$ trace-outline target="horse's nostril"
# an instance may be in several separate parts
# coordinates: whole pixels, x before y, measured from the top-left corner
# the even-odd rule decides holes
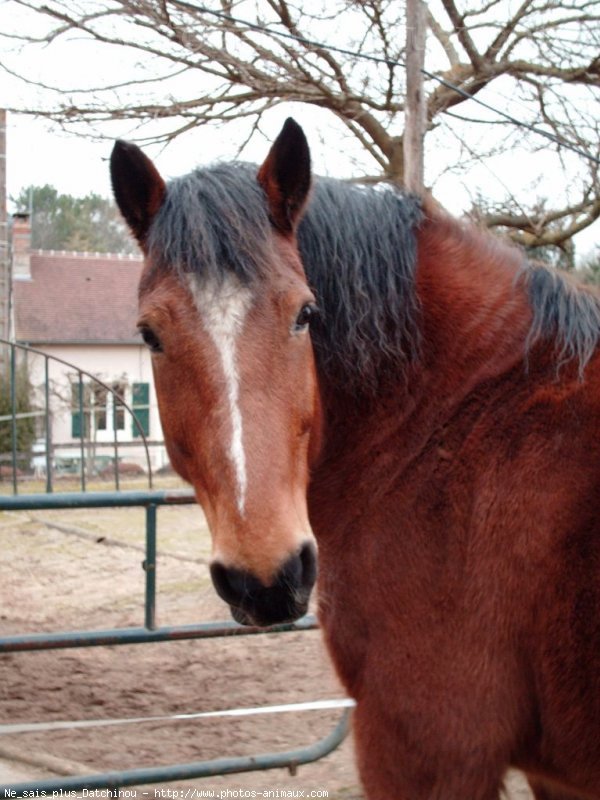
[[[308,542],[303,545],[299,555],[302,566],[302,582],[303,586],[309,588],[313,586],[316,580],[318,571],[317,564],[317,556],[315,547],[312,542]]]
[[[215,561],[210,567],[211,577],[214,585],[220,597],[231,605],[239,606],[243,600],[250,598],[261,589],[261,585],[259,581],[249,573],[233,568],[229,568]]]
[[[213,584],[219,596],[227,602],[231,604],[235,604],[233,588],[231,587],[228,576],[228,571],[226,567],[219,563],[215,562],[210,565],[210,571]]]
[[[302,547],[299,552],[290,557],[283,565],[280,571],[275,577],[272,586],[273,591],[288,590],[294,592],[309,592],[315,582],[317,574],[317,560],[315,547],[312,542],[307,542]]]

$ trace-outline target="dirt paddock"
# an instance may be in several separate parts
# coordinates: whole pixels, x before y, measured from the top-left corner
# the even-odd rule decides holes
[[[337,698],[345,696],[330,667],[318,631],[288,634],[11,654],[0,658],[0,724],[160,716]],[[0,513],[0,634],[138,626],[143,623],[143,569],[144,517],[141,509],[83,510]],[[313,743],[331,731],[340,712],[321,711],[245,717],[147,722],[115,726],[0,735],[0,784],[59,773],[108,771],[285,750]],[[158,625],[186,624],[228,618],[228,613],[211,588],[207,565],[209,550],[208,533],[198,507],[159,508],[158,517]],[[296,776],[277,770],[167,784],[163,787],[222,790],[278,790],[317,792],[319,796],[349,800],[362,797],[354,765],[351,740],[347,739],[337,751],[317,763],[300,767]],[[528,800],[530,796],[519,775],[509,776],[509,800]]]

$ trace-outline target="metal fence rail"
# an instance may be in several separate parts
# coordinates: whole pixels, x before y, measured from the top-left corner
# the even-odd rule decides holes
[[[253,771],[281,768],[288,768],[293,775],[299,766],[315,761],[329,754],[341,744],[348,732],[350,709],[345,709],[333,730],[324,738],[312,745],[303,748],[276,753],[261,754],[254,756],[224,758],[201,762],[193,762],[162,767],[153,767],[64,778],[53,781],[37,781],[0,786],[4,797],[34,797],[45,791],[46,793],[102,789],[110,789],[114,790],[124,787],[178,780],[211,777]]]
[[[0,638],[0,652],[7,652],[11,650],[46,649],[87,645],[130,643],[134,641],[159,641],[170,638],[164,631],[152,638],[143,638],[144,632],[150,637],[150,631],[155,631],[156,603],[156,543],[157,523],[156,514],[158,506],[196,503],[193,491],[177,491],[154,490],[150,491],[117,491],[86,493],[82,492],[54,494],[40,494],[0,496],[0,511],[67,509],[122,507],[145,507],[145,557],[143,563],[145,574],[144,629],[115,630],[101,637],[92,631],[10,637]],[[138,632],[132,636],[132,631]]]

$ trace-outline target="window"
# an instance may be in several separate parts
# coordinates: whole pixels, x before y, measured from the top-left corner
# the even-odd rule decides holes
[[[92,408],[95,421],[95,430],[107,430],[107,411],[108,391],[104,386],[96,385],[91,387]]]
[[[125,430],[125,409],[123,405],[126,390],[126,386],[123,382],[112,383],[113,394],[110,397],[110,409],[112,413],[112,430],[122,431]]]
[[[111,383],[110,390],[101,384],[90,381],[82,381],[81,383],[77,380],[71,384],[71,412],[72,418],[71,433],[73,438],[83,438],[93,440],[108,440],[126,429],[125,409],[123,404],[128,384],[122,381]]]

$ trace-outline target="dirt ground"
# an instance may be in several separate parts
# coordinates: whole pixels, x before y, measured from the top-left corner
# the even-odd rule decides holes
[[[0,724],[159,716],[336,698],[345,696],[330,667],[318,631],[234,638],[12,654],[0,657]],[[0,634],[143,625],[143,512],[138,509],[98,509],[43,512],[0,512]],[[0,726],[0,784],[59,773],[105,771],[287,750],[315,742],[331,731],[340,712],[310,712],[250,717],[148,722],[116,726],[3,734]],[[199,508],[185,506],[158,509],[158,625],[186,624],[230,617],[211,587],[207,566],[210,540]],[[337,751],[321,761],[300,768],[296,777],[279,770],[167,784],[168,788],[191,788],[220,791],[280,789],[314,791],[339,800],[354,800],[362,796],[354,765],[351,740],[347,739]],[[530,796],[518,774],[509,778],[509,800],[527,800]]]

